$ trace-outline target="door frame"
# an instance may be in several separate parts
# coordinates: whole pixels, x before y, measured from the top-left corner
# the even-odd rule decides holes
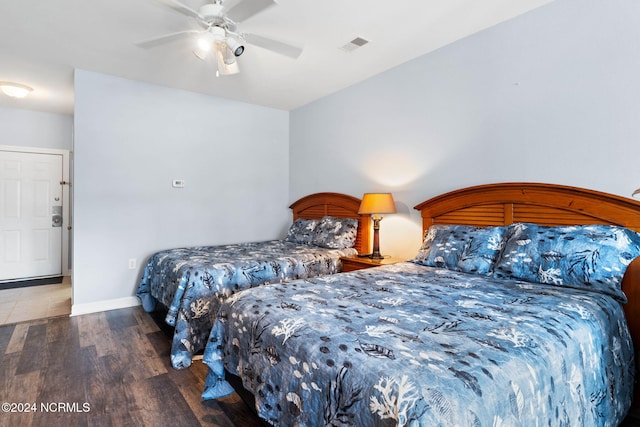
[[[63,208],[62,239],[61,266],[62,276],[71,276],[71,269],[69,265],[69,261],[71,256],[70,251],[70,236],[72,232],[72,219],[70,214],[72,209],[70,171],[70,165],[72,154],[71,150],[30,147],[12,146],[0,145],[0,151],[29,153],[34,154],[62,155],[62,181],[67,184],[62,185]]]

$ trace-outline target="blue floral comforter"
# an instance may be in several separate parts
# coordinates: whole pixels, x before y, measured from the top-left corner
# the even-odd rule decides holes
[[[618,426],[631,404],[634,372],[633,348],[621,304],[606,294],[525,282],[511,281],[406,263],[252,289],[234,295],[221,305],[203,358],[209,369],[203,398],[219,398],[233,391],[224,379],[224,368],[242,378],[245,387],[255,395],[258,414],[273,425],[290,426],[350,425],[355,426],[546,426]]]
[[[217,309],[224,300],[238,290],[265,284],[340,272],[342,267],[339,257],[358,253],[355,249],[326,249],[311,245],[294,243],[284,240],[267,241],[225,245],[182,248],[159,251],[149,258],[136,293],[141,300],[144,309],[149,312],[154,310],[158,301],[168,308],[166,322],[175,328],[171,355],[172,367],[179,369],[190,366],[193,353],[204,349]]]

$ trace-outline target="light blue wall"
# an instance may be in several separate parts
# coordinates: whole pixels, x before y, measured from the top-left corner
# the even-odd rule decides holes
[[[633,0],[557,0],[541,8],[467,38],[294,111],[290,114],[291,200],[314,191],[341,191],[357,196],[370,191],[393,191],[401,211],[382,220],[381,249],[391,255],[413,256],[420,242],[420,219],[413,205],[438,194],[465,186],[508,181],[535,181],[577,186],[628,196],[640,185],[640,2]]]
[[[275,238],[281,236],[289,223],[288,203],[314,191],[339,191],[358,196],[367,191],[393,191],[401,211],[382,220],[382,253],[412,257],[420,241],[420,220],[412,206],[434,195],[464,186],[503,181],[536,181],[574,185],[627,196],[640,185],[640,119],[640,54],[640,4],[634,0],[557,0],[548,5],[415,60],[289,113],[83,71],[76,72],[76,117],[15,110],[0,110],[0,120],[6,145],[69,149],[73,119],[75,126],[75,225],[74,304],[132,297],[143,260],[154,251],[170,247]],[[176,191],[169,186],[173,178],[185,179],[187,187]],[[128,259],[137,258],[138,268],[128,270]],[[260,205],[261,215],[253,215]]]
[[[71,150],[72,142],[73,116],[65,115],[18,109],[0,108],[0,145],[65,150]]]
[[[289,113],[283,111],[77,70],[75,76],[75,176],[74,183],[75,217],[73,286],[74,306],[132,297],[145,259],[155,251],[172,247],[263,240],[282,237],[290,223],[288,181]],[[174,189],[171,185],[173,178],[186,181],[186,188]],[[133,270],[127,269],[130,258],[136,258],[139,266]]]

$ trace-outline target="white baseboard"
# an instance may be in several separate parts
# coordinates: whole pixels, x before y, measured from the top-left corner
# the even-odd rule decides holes
[[[141,304],[139,298],[133,296],[131,297],[127,297],[109,300],[80,304],[73,304],[72,307],[70,316],[74,316],[111,310],[136,306]]]

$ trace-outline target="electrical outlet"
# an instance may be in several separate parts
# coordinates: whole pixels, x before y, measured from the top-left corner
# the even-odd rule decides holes
[[[136,267],[136,259],[134,258],[132,258],[128,260],[129,269],[135,269]]]

